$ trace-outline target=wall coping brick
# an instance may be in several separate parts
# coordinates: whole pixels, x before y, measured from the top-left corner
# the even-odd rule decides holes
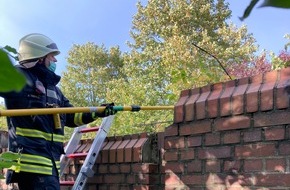
[[[123,138],[120,136],[110,137],[106,138],[97,160],[100,163],[111,163],[142,162],[148,162],[146,161],[152,162],[154,159],[156,162],[156,159],[150,155],[158,155],[157,153],[153,153],[153,151],[158,151],[152,149],[152,140],[153,136],[146,133],[132,135],[129,139],[129,137]],[[76,150],[75,153],[88,153],[94,140],[90,139],[81,140],[81,141]]]
[[[259,75],[237,79],[221,83],[214,84],[194,89],[183,90],[178,101],[175,106],[174,113],[174,123],[180,123],[203,119],[221,117],[245,114],[260,111],[258,112],[273,110],[285,109],[289,107],[290,83],[290,69],[289,67],[276,71],[267,72]]]

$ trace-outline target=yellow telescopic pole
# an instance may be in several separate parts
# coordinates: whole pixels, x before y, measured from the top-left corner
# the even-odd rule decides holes
[[[15,116],[20,116],[37,115],[56,114],[77,113],[101,112],[105,109],[105,108],[106,107],[103,106],[99,107],[75,107],[55,108],[43,108],[23,109],[18,109],[0,110],[0,116],[6,116],[10,117]],[[117,111],[134,111],[132,112],[143,110],[173,110],[175,106],[113,106],[113,109]]]

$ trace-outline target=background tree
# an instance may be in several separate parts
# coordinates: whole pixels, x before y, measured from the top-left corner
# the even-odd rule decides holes
[[[120,78],[126,80],[126,77],[122,73],[121,69],[123,66],[123,60],[119,47],[113,47],[108,50],[103,45],[99,46],[93,43],[89,43],[82,45],[74,45],[69,52],[67,62],[68,60],[67,70],[63,74],[63,75],[60,87],[74,106],[85,106],[83,107],[92,106],[99,106],[104,103],[114,102],[118,105],[118,98],[112,97],[107,95],[110,90],[116,86],[115,81]],[[99,124],[99,119],[97,123],[92,123],[92,125]],[[70,131],[68,128],[65,130]]]
[[[290,47],[290,35],[286,34],[284,37],[289,40],[289,42],[284,46],[284,50],[281,50],[277,56],[273,52],[269,52],[269,53],[264,50],[261,54],[257,56],[253,56],[252,60],[250,61],[244,61],[240,63],[234,62],[228,64],[227,69],[228,73],[234,78],[238,78],[247,77],[259,74],[273,70],[281,69],[289,66],[290,64],[290,53],[288,50],[289,45]]]
[[[0,117],[0,130],[5,131],[7,131],[8,130],[7,125],[6,117]],[[0,102],[0,107],[1,111],[3,109],[5,109],[5,105],[4,104]]]
[[[73,47],[69,54],[67,72],[63,74],[62,88],[70,100],[76,105],[80,106],[99,105],[104,102],[112,101],[117,104],[126,105],[132,104],[143,105],[172,105],[176,102],[181,90],[200,86],[229,79],[216,60],[206,54],[197,47],[201,47],[217,57],[225,65],[234,61],[239,62],[251,59],[257,48],[254,44],[255,40],[252,35],[248,34],[245,26],[238,28],[232,24],[227,22],[231,14],[227,4],[222,0],[177,1],[171,0],[149,0],[145,6],[137,4],[138,11],[133,20],[133,26],[131,32],[132,42],[128,44],[132,51],[122,55],[118,50],[114,59],[111,60],[113,49],[107,50],[103,46],[99,46],[89,43],[82,46],[77,45]],[[173,112],[166,111],[143,112],[136,113],[119,113],[114,126],[111,130],[113,134],[123,134],[144,131],[151,132],[161,130],[168,125],[160,122],[172,121]],[[135,127],[138,123],[148,127],[141,128]],[[158,123],[152,125],[149,123]]]

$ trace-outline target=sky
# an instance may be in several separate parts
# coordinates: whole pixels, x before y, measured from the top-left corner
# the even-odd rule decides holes
[[[66,68],[66,58],[71,47],[75,44],[81,45],[88,42],[92,42],[99,45],[103,44],[107,48],[118,45],[123,52],[129,51],[126,42],[131,40],[129,33],[131,26],[132,19],[137,10],[136,6],[137,0],[51,0],[47,1],[41,0],[0,0],[0,46],[8,45],[17,49],[20,38],[30,33],[41,33],[46,35],[56,42],[61,52],[57,57],[58,61],[56,73],[60,75]],[[264,49],[270,51],[270,50],[277,54],[282,50],[288,41],[282,37],[287,33],[290,33],[290,9],[268,8],[254,8],[250,16],[242,22],[237,18],[241,16],[251,0],[225,0],[231,4],[232,16],[231,21],[238,26],[247,25],[249,33],[252,33],[260,47],[260,50]],[[143,3],[148,1],[142,0]]]

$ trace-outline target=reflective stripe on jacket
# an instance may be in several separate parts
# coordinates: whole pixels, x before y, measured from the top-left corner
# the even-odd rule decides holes
[[[79,114],[60,114],[60,127],[56,127],[52,115],[19,116],[15,117],[8,117],[7,120],[9,131],[9,151],[16,152],[21,151],[20,167],[20,171],[27,172],[50,175],[57,175],[56,171],[60,169],[60,158],[62,154],[64,154],[63,146],[64,136],[64,126],[75,127],[81,124],[92,122],[93,120],[90,113],[81,113]],[[58,87],[56,86],[60,79],[60,77],[43,66],[38,64],[34,67],[29,69],[17,67],[27,77],[28,83],[20,92],[16,92],[0,93],[0,94],[5,100],[6,109],[45,108],[50,105],[55,105],[59,107],[72,107],[67,98],[62,93]]]

